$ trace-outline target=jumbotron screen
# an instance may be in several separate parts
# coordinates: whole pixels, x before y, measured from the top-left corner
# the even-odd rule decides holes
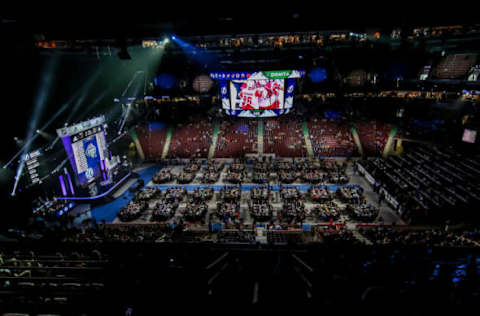
[[[279,71],[239,72],[230,72],[210,73],[212,79],[219,80],[222,100],[222,107],[229,115],[241,117],[270,117],[288,113],[293,106],[293,100],[296,79],[304,76],[305,72],[301,70],[283,70]]]
[[[104,128],[105,118],[103,116],[68,127],[57,130],[57,133],[62,140],[69,159],[72,166],[75,171],[78,185],[84,186],[100,177],[102,168],[105,168],[105,161],[107,158],[107,149]]]

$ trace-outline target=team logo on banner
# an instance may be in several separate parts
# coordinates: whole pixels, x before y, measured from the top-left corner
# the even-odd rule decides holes
[[[94,175],[94,170],[92,168],[88,168],[85,173],[85,175],[87,179],[91,179]]]
[[[227,89],[224,85],[224,88],[223,86],[221,92],[223,95],[227,94]]]
[[[97,152],[96,148],[93,144],[89,144],[87,147],[86,151],[86,155],[91,158],[96,158],[97,154]]]
[[[293,85],[290,85],[287,91],[289,94],[293,93],[294,87]]]

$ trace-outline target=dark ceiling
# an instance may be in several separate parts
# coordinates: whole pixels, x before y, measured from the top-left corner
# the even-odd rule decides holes
[[[37,10],[21,11],[6,13],[2,16],[2,25],[12,32],[21,32],[25,34],[44,34],[51,39],[111,38],[120,36],[139,37],[161,35],[165,33],[188,35],[268,32],[348,29],[361,31],[367,28],[376,28],[387,31],[394,27],[407,27],[452,24],[471,24],[476,22],[474,11],[465,6],[442,6],[438,8],[420,8],[416,6],[409,6],[403,3],[401,8],[385,4],[378,6],[363,3],[353,5],[347,2],[340,2],[328,5],[321,2],[312,2],[299,8],[290,7],[288,2],[277,2],[273,4],[264,2],[230,2],[224,1],[217,4],[209,2],[192,4],[183,0],[166,6],[163,2],[142,6],[119,2],[115,6],[100,9],[86,5],[72,6],[63,10],[48,10],[44,8]]]

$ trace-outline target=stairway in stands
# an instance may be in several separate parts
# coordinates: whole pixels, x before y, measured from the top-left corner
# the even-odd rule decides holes
[[[293,301],[307,304],[312,296],[315,270],[300,258],[296,253],[300,254],[300,252],[255,252],[254,256],[250,251],[230,251],[220,255],[203,269],[202,275],[207,276],[207,302],[213,304],[220,302],[230,301],[234,297],[236,303],[242,306],[255,306],[270,307],[281,302]]]
[[[163,149],[161,158],[164,159],[167,157],[171,141],[173,129],[172,126],[170,126],[167,132],[167,136],[165,142],[164,147]]]
[[[209,150],[208,158],[211,159],[214,157],[218,136],[220,126],[219,122],[216,122],[214,126],[214,128],[212,138],[212,142],[210,147]]]
[[[129,133],[131,137],[134,142],[137,152],[139,156],[142,160],[145,160],[145,155],[143,151],[143,149],[141,145],[135,128],[131,128],[129,131]]]
[[[263,120],[260,119],[258,122],[258,154],[260,154],[260,155],[264,153],[264,149],[263,134]]]
[[[314,154],[310,138],[308,128],[308,126],[306,122],[302,122],[302,127],[304,138],[307,151],[309,157],[312,158],[314,157]]]
[[[363,155],[363,148],[359,137],[357,131],[355,127],[352,127],[352,134],[355,145],[356,144],[358,151],[359,152],[362,157]]]
[[[397,128],[395,127],[393,127],[390,131],[390,133],[385,146],[382,157],[386,158],[388,155],[392,151],[393,140],[397,132]]]

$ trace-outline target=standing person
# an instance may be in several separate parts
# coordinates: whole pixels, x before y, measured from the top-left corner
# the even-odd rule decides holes
[[[384,199],[384,195],[382,191],[379,195],[378,203],[380,207]]]
[[[375,181],[375,192],[378,193],[380,192],[381,185],[380,181]]]

